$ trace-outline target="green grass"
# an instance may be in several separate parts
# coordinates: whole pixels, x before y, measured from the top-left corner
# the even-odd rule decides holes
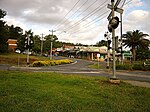
[[[149,109],[150,101],[150,88],[135,87],[128,84],[122,82],[120,85],[114,85],[107,82],[107,79],[99,77],[86,76],[72,75],[64,75],[50,72],[46,73],[25,72],[9,71],[0,71],[0,111],[3,112],[150,112],[150,107]]]
[[[106,70],[106,67],[103,65],[106,65],[102,62],[100,62],[98,66],[98,63],[88,66],[92,68],[99,69]]]

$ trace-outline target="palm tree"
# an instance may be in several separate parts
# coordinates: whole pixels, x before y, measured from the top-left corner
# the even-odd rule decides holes
[[[143,32],[141,32],[138,30],[134,31],[133,32],[131,31],[126,32],[126,34],[123,34],[123,46],[131,48],[131,49],[133,56],[133,61],[137,60],[136,59],[136,50],[140,48],[147,49],[148,48],[150,44],[150,40],[143,38],[150,35],[146,34],[143,34]]]

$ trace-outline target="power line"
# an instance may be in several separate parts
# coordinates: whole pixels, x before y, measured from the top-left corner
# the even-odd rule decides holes
[[[87,28],[93,24],[98,22],[106,17],[108,12],[110,11],[105,11],[104,13],[99,16],[99,18],[96,18],[92,21],[82,26],[82,28]],[[75,32],[77,32],[81,29],[79,29]],[[101,16],[106,15],[103,17]],[[91,22],[95,21],[94,22],[94,23]],[[100,19],[100,17],[101,17],[101,18]],[[97,25],[96,24],[96,26],[97,26]],[[86,27],[83,27],[84,26]],[[94,27],[95,27],[95,26],[94,25]],[[93,27],[92,26],[92,28],[93,28]],[[90,29],[91,29],[91,28],[90,27]]]
[[[92,25],[89,25],[85,27],[82,28],[88,28],[88,29],[81,31],[84,32],[82,31],[86,32],[84,31],[89,31],[89,30],[97,28],[96,26],[100,25],[98,24],[92,27],[88,27]],[[96,21],[95,22],[95,23],[107,17],[107,13],[106,13],[104,17],[102,17]],[[80,33],[77,31],[79,31],[81,30],[77,30],[74,32],[73,33],[78,33],[76,32]],[[106,11],[108,12],[110,11]],[[71,33],[71,34],[72,34],[72,33]]]
[[[96,18],[94,19],[94,23],[95,23],[105,18],[106,16],[102,18],[98,19],[100,17],[110,11],[109,11],[104,12],[101,16],[99,16]],[[123,7],[125,5],[129,4],[132,0],[128,1],[127,3],[125,3],[126,2],[126,0],[124,0],[124,1],[121,7]],[[88,24],[92,23],[93,21],[90,22],[85,25],[83,25],[87,27],[83,27],[83,28],[86,28],[91,25]],[[76,31],[70,34],[73,34],[77,32],[79,33],[78,31],[79,31],[80,29],[76,30]],[[88,30],[91,30],[92,28],[97,28],[95,26],[89,29]],[[98,19],[97,21],[95,21],[96,19]],[[86,26],[87,24],[88,26]],[[96,26],[98,26],[96,25]],[[87,31],[87,30],[86,30]],[[84,32],[85,32],[85,31]]]
[[[109,11],[107,11],[102,14],[93,20],[94,20],[86,24],[84,26],[86,26],[81,28],[87,28],[88,26],[91,26],[93,24],[103,19],[104,17],[103,18],[99,18],[100,17],[109,12]],[[126,0],[124,0],[122,6],[121,7],[123,7],[124,5],[126,5],[131,2],[132,0],[128,1],[127,3],[125,3],[126,2]],[[77,30],[76,32],[79,31],[80,29]],[[92,23],[94,21],[94,23]],[[106,17],[106,16],[105,16]],[[99,18],[99,19],[98,18]],[[97,20],[98,19],[98,20]],[[96,20],[96,21],[95,20]],[[92,23],[92,24],[91,24]],[[91,29],[91,28],[90,28]],[[75,33],[75,32],[74,33]]]
[[[73,17],[85,4],[89,1],[87,0],[74,12],[69,18],[66,19],[65,17],[65,20],[62,24],[65,24],[67,20],[68,19],[72,17],[75,18]],[[58,26],[57,30],[59,30],[59,26],[61,27],[61,24]]]
[[[128,4],[133,1],[131,0],[129,0],[129,1],[124,4],[126,5]]]
[[[97,12],[101,10],[103,9],[101,8],[105,8],[100,6],[104,5],[106,2],[107,4],[107,0],[106,1],[97,7],[84,17],[77,22],[72,26],[66,28],[65,30],[70,29],[76,26],[86,19],[92,16]],[[107,5],[105,5],[105,6],[106,6]],[[100,8],[100,9],[99,10],[99,8]]]
[[[84,28],[83,26],[86,26],[87,27],[91,25],[88,25],[92,23],[93,24],[92,22],[96,23],[97,22],[102,19],[99,17],[101,17],[108,12],[110,11],[106,11],[99,16],[93,19],[93,20],[82,26]],[[69,30],[71,30],[70,28]],[[98,19],[98,20],[97,21],[97,19]]]
[[[78,0],[75,4],[68,12],[69,13],[66,13],[64,17],[63,16],[63,20],[62,18],[55,27],[57,27],[60,23],[61,25],[61,23],[65,18],[76,6],[81,0]]]
[[[95,0],[92,4],[87,7],[84,11],[77,16],[75,17],[78,17],[82,14],[92,6],[99,0]],[[60,29],[59,27],[58,29]],[[85,6],[85,3],[84,4]]]

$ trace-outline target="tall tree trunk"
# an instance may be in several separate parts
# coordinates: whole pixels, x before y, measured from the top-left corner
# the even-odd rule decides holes
[[[132,48],[133,61],[134,63],[136,60],[136,50],[134,45]]]

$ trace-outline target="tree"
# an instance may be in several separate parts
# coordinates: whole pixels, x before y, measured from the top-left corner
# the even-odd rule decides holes
[[[34,44],[33,41],[34,43],[33,38],[33,33],[30,29],[29,31],[25,31],[25,33],[22,37],[21,35],[21,38],[18,39],[17,47],[20,51],[21,50],[22,53],[25,49],[28,49],[26,48],[32,49],[32,48]],[[27,40],[28,42],[27,37],[31,38],[30,39],[29,46],[27,44]]]
[[[133,61],[137,60],[136,59],[136,50],[140,48],[144,49],[148,49],[150,42],[150,40],[144,38],[147,36],[150,36],[147,34],[143,34],[145,33],[138,31],[140,30],[135,30],[137,31],[132,31],[134,32],[130,31],[126,32],[126,34],[123,34],[123,46],[131,48],[131,49],[133,56]]]
[[[18,27],[14,27],[14,25],[11,25],[9,28],[9,37],[7,38],[12,39],[16,39],[20,38],[23,34],[23,29],[17,26]]]
[[[103,46],[107,46],[107,42],[108,41],[102,40],[98,42],[97,41],[96,46],[100,47]]]
[[[49,51],[51,47],[51,42],[53,42],[53,48],[57,48],[56,44],[55,44],[58,39],[56,35],[48,35],[44,37],[46,38],[44,39],[46,39],[44,43],[44,48],[43,46],[44,50],[43,48],[44,51]]]
[[[0,19],[5,17],[6,16],[7,12],[1,9],[0,10]]]
[[[8,33],[8,26],[4,24],[6,23],[6,22],[2,20],[1,19],[2,17],[3,19],[5,15],[6,17],[6,11],[0,9],[0,41],[1,41],[0,44],[0,53],[7,52],[8,51],[7,47]]]
[[[34,37],[33,35],[34,44],[32,50],[37,53],[41,52],[41,43],[40,36],[39,35],[35,35]]]
[[[143,49],[139,48],[141,49],[137,49],[136,56],[137,60],[141,60],[150,59],[150,49]]]

